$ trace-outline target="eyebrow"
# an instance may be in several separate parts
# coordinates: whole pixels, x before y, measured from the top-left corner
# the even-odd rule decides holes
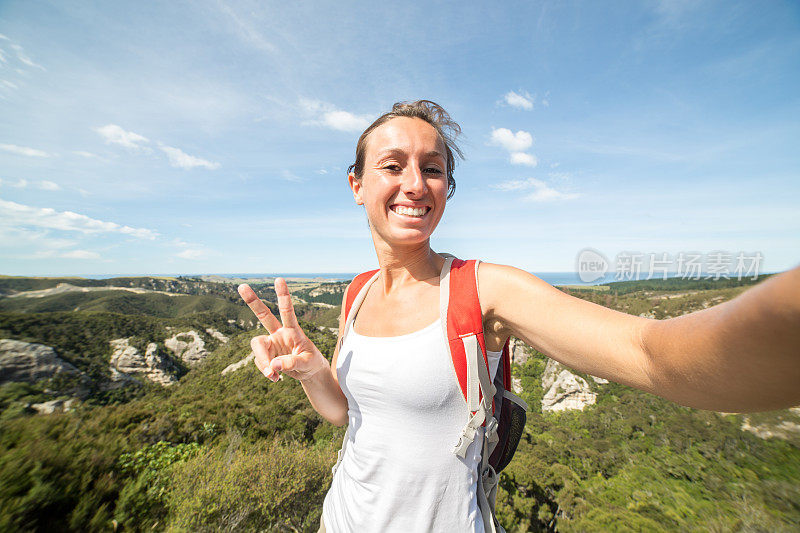
[[[382,151],[378,153],[378,157],[383,157],[389,155],[406,155],[405,151],[399,148],[390,148]],[[444,155],[437,151],[433,150],[426,153],[425,156],[428,157],[440,157],[444,159]]]

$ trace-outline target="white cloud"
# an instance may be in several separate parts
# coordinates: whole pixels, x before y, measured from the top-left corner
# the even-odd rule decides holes
[[[534,192],[524,197],[523,199],[528,201],[537,202],[557,200],[571,200],[579,197],[578,193],[566,193],[558,191],[544,184],[543,186],[535,188]]]
[[[538,161],[536,157],[530,154],[523,152],[513,152],[510,156],[510,162],[515,165],[522,165],[526,166],[535,167],[538,165]]]
[[[526,180],[510,180],[496,184],[493,184],[489,186],[495,190],[504,191],[511,191],[527,189],[533,187],[532,181],[542,183],[539,181],[531,178]]]
[[[206,251],[199,249],[186,249],[176,254],[176,257],[180,258],[185,259],[193,260],[202,258],[206,255]]]
[[[366,129],[370,123],[369,118],[365,116],[358,116],[346,111],[331,111],[324,114],[322,119],[324,124],[332,129],[341,131],[360,132]]]
[[[300,98],[299,105],[304,114],[314,117],[305,124],[321,126],[339,131],[352,132],[360,132],[367,128],[371,122],[372,117],[368,115],[359,115],[346,111],[340,110],[331,104],[316,100]]]
[[[130,149],[149,152],[151,148],[144,146],[150,143],[149,139],[139,134],[125,130],[118,125],[110,124],[95,129],[105,140],[107,144],[116,144]],[[212,170],[219,168],[221,164],[198,157],[190,155],[175,147],[169,146],[159,142],[157,147],[166,154],[171,166],[186,169],[200,167]],[[88,152],[77,151],[72,152],[83,157],[98,157]]]
[[[159,143],[159,147],[167,156],[170,162],[171,166],[186,169],[190,169],[198,167],[202,167],[210,170],[214,170],[220,167],[219,163],[209,161],[198,157],[192,156],[175,147],[167,146]]]
[[[18,227],[31,227],[67,231],[73,231],[87,234],[110,233],[118,233],[142,239],[155,239],[158,234],[151,230],[143,228],[136,228],[111,222],[103,221],[69,211],[59,212],[51,208],[38,208],[0,199],[0,219],[3,226]]]
[[[105,126],[96,128],[94,130],[102,136],[107,144],[117,144],[126,148],[136,150],[141,150],[146,149],[145,144],[149,143],[149,139],[136,133],[126,131],[118,125],[110,124]]]
[[[34,230],[9,226],[0,223],[0,247],[5,258],[11,255],[26,257],[54,257],[62,254],[64,250],[75,246],[79,243],[72,239],[59,238],[51,236],[47,230],[38,229]],[[31,256],[26,251],[35,250],[35,254]]]
[[[283,170],[281,173],[281,177],[286,180],[292,182],[301,182],[306,181],[305,179],[301,177],[294,174],[288,170]]]
[[[523,152],[532,146],[533,142],[533,138],[531,134],[521,129],[515,133],[506,128],[493,128],[491,136],[491,144],[500,146],[510,152]]]
[[[82,259],[98,259],[101,257],[98,253],[85,250],[73,250],[62,254],[59,256],[63,258]]]
[[[317,174],[323,175],[328,174],[328,171],[325,169],[319,169],[318,171],[317,169]]]
[[[559,180],[564,182],[572,180],[572,174],[568,172],[549,172],[548,175],[551,179]]]
[[[36,187],[42,190],[53,191],[60,190],[61,188],[57,183],[47,180],[43,180],[36,183]],[[22,178],[12,183],[7,183],[7,185],[13,187],[22,189],[27,188],[30,184],[28,180]],[[0,180],[0,185],[2,185],[2,180]]]
[[[42,180],[37,185],[39,189],[50,191],[56,191],[62,189],[57,183],[46,180]]]
[[[31,157],[48,157],[51,155],[46,152],[37,149],[10,144],[0,144],[0,149],[8,152],[20,155]]]
[[[17,89],[18,85],[10,81],[6,80],[0,80],[0,85],[1,85],[6,88],[13,89]],[[2,52],[0,52],[0,60],[2,60],[5,62],[4,58],[2,56]]]
[[[526,110],[532,110],[534,106],[534,98],[528,93],[521,90],[521,94],[513,91],[510,91],[504,95],[504,102],[508,105]]]
[[[217,3],[218,8],[228,16],[233,23],[235,32],[241,40],[253,46],[259,50],[271,53],[277,52],[277,48],[262,35],[261,31],[264,30],[253,17],[247,14],[243,17],[236,13],[234,9],[222,2]],[[220,21],[215,20],[215,24]]]
[[[44,67],[36,63],[32,60],[24,53],[23,48],[19,45],[15,44],[11,44],[11,48],[15,50],[17,57],[20,61],[26,65],[46,71]]]
[[[72,151],[73,154],[81,157],[88,158],[99,158],[99,156],[93,153],[85,151]]]
[[[299,98],[299,105],[302,110],[308,114],[316,114],[326,110],[330,110],[333,106],[317,100],[310,99],[304,98]]]
[[[524,200],[537,202],[559,200],[568,200],[580,197],[577,193],[567,193],[556,190],[543,181],[535,178],[529,178],[525,180],[511,180],[490,186],[494,189],[505,192],[510,191],[520,191],[533,189],[532,193],[526,194],[523,198]]]

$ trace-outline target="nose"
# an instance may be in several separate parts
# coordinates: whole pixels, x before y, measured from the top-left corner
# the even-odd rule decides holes
[[[406,196],[422,197],[428,190],[426,180],[418,166],[408,166],[402,176],[401,189]]]

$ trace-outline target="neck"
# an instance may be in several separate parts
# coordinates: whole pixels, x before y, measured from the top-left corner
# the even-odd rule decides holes
[[[402,247],[390,246],[385,243],[374,240],[380,268],[380,279],[385,295],[409,284],[439,277],[444,262],[444,258],[432,250],[428,240],[418,244]]]

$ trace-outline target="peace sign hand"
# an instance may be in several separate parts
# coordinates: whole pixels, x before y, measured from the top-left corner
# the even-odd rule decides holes
[[[251,347],[255,356],[255,365],[265,376],[273,381],[278,381],[279,372],[283,372],[291,377],[304,381],[328,366],[327,360],[305,334],[298,324],[287,285],[283,278],[276,278],[275,285],[281,321],[277,320],[267,307],[247,284],[243,284],[238,287],[239,294],[270,334],[254,337],[251,341]]]

